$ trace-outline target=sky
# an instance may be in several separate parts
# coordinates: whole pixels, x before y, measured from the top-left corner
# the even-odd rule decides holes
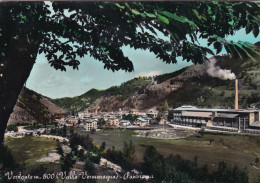
[[[123,47],[124,54],[129,57],[129,59],[133,61],[134,71],[130,73],[123,71],[112,72],[111,70],[104,70],[102,62],[88,56],[78,60],[80,61],[79,70],[74,70],[68,66],[66,72],[57,70],[50,66],[44,54],[39,54],[37,58],[31,73],[26,83],[26,87],[35,91],[45,96],[52,98],[72,97],[81,95],[82,94],[93,88],[100,89],[106,89],[112,86],[119,85],[122,83],[139,76],[152,76],[172,72],[192,64],[178,58],[178,64],[166,64],[159,59],[151,52],[143,50],[135,50],[128,47]],[[232,36],[229,36],[225,39],[236,41],[246,41],[252,43],[259,41],[260,35],[256,39],[252,33],[246,35],[244,28]],[[206,40],[199,39],[199,41],[202,46],[206,46]],[[220,53],[225,53],[225,49]]]

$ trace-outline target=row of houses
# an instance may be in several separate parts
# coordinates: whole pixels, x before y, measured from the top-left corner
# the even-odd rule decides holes
[[[141,112],[137,110],[123,111],[119,110],[121,111],[106,113],[95,113],[79,112],[77,117],[73,117],[73,119],[68,121],[75,122],[75,120],[81,120],[82,122],[81,126],[85,125],[84,126],[84,127],[87,131],[91,131],[93,129],[97,129],[98,127],[98,122],[99,120],[103,120],[105,121],[105,125],[103,126],[110,127],[125,127],[133,125],[142,127],[147,125],[151,123],[158,115],[158,111],[154,110],[151,110],[147,112]],[[129,115],[129,114],[133,115],[138,116],[138,118],[132,122],[128,120],[123,119],[123,115]]]
[[[79,126],[84,128],[88,131],[95,130],[100,127],[100,128],[107,127],[117,128],[120,127],[127,127],[131,126],[135,127],[140,126],[138,127],[143,127],[157,121],[158,114],[157,110],[153,109],[146,112],[141,112],[137,110],[123,111],[119,111],[107,113],[94,113],[80,112],[75,116],[70,116],[65,119],[63,117],[62,122],[66,123],[67,126]],[[128,115],[132,116],[131,115],[135,117],[134,120],[130,121],[131,120],[126,120],[125,116],[127,116]]]
[[[111,118],[107,120],[103,126],[107,127],[111,127],[115,128],[122,127],[134,126],[138,126],[143,127],[149,124],[150,124],[152,118],[147,118],[149,117],[143,118],[144,117],[139,117],[134,121],[132,122],[128,120],[126,120],[115,118]],[[98,119],[85,119],[81,121],[83,122],[81,126],[85,128],[87,130],[85,131],[89,131],[96,130],[98,127]]]

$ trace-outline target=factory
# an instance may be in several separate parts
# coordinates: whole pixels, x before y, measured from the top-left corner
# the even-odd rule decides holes
[[[260,129],[260,109],[238,109],[238,94],[237,79],[235,82],[235,102],[234,109],[224,109],[202,108],[198,108],[194,106],[187,105],[176,108],[169,111],[169,118],[171,123],[184,126],[190,126],[195,127],[206,128],[214,130],[228,131],[245,132],[258,132],[254,129]]]
[[[252,109],[237,109],[239,110],[231,109],[213,109],[199,108],[192,106],[184,106],[177,108],[170,111],[169,114],[171,121],[171,123],[184,126],[201,127],[205,127],[211,129],[221,130],[228,131],[237,131],[242,132],[247,131],[250,129],[260,128],[260,120],[259,122],[260,115],[260,111]]]

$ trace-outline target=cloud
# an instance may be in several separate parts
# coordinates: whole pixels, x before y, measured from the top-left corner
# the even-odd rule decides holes
[[[145,72],[141,72],[138,74],[134,76],[137,77],[145,77],[143,76],[148,77],[152,77],[158,75],[162,74],[161,73],[161,70],[156,70],[158,71]]]

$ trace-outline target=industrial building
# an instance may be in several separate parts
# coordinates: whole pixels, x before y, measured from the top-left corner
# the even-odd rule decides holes
[[[235,100],[234,109],[218,109],[202,108],[198,108],[194,106],[186,105],[188,106],[183,106],[173,109],[169,111],[169,118],[171,123],[179,125],[197,127],[202,127],[215,130],[231,131],[246,132],[260,132],[252,129],[260,129],[260,109],[239,109],[238,100],[238,94],[237,79],[235,82]]]
[[[260,110],[254,109],[215,109],[199,108],[192,106],[183,106],[169,111],[169,116],[171,123],[179,125],[187,126],[200,127],[205,127],[211,129],[222,130],[235,131],[239,131],[243,132],[249,129],[260,128],[260,120],[259,122],[260,114]]]

